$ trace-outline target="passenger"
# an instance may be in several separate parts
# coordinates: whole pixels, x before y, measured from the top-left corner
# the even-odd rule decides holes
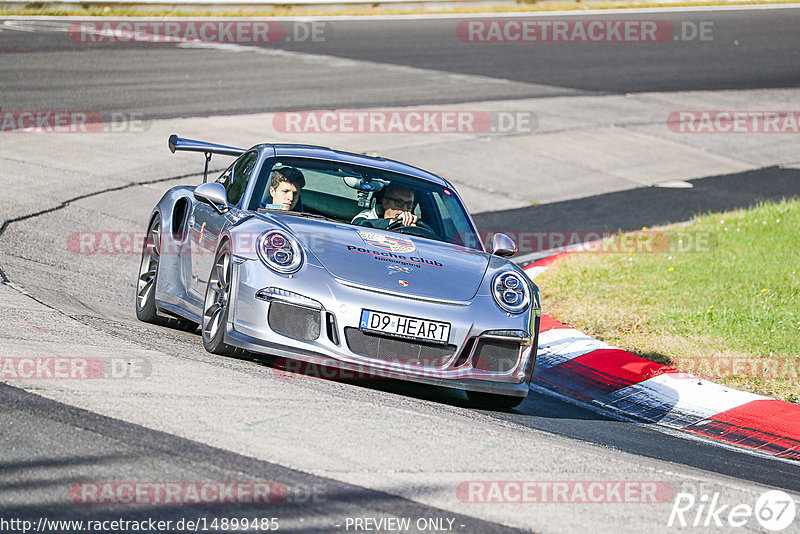
[[[281,206],[280,208],[276,207],[274,209],[292,210],[298,207],[298,202],[300,198],[300,191],[305,185],[305,179],[303,173],[298,169],[291,167],[282,167],[272,171],[270,178],[270,183],[269,192],[272,198],[271,202],[272,206]]]
[[[372,209],[363,211],[354,217],[351,223],[359,225],[385,229],[392,224],[399,221],[405,226],[415,226],[419,218],[412,213],[415,202],[414,189],[392,184],[385,189],[380,204],[376,203]]]

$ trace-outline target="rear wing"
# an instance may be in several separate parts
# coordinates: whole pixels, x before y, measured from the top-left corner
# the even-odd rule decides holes
[[[169,137],[168,143],[170,151],[174,153],[177,151],[202,152],[205,156],[205,166],[203,183],[207,182],[208,166],[213,154],[219,154],[238,157],[246,151],[246,149],[222,145],[178,137],[174,134]]]

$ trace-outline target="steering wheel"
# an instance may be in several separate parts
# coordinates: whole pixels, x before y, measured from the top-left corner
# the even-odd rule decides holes
[[[415,224],[415,226],[404,226],[402,220],[397,220],[388,225],[387,230],[398,231],[396,232],[407,234],[420,236],[437,240],[441,240],[441,237],[427,224],[419,220]]]

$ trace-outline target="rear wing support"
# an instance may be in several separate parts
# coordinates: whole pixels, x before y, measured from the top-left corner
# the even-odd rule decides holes
[[[219,154],[238,157],[245,152],[245,149],[183,138],[178,137],[174,134],[169,137],[168,143],[170,151],[174,153],[177,151],[202,152],[205,157],[205,163],[203,184],[207,182],[208,167],[213,154]]]

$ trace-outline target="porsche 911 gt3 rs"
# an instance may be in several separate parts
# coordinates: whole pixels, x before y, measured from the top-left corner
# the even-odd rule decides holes
[[[307,145],[263,144],[245,149],[173,137],[168,140],[171,151],[197,151],[206,155],[206,174],[212,153],[237,158],[215,181],[169,189],[151,212],[137,281],[136,312],[140,320],[162,324],[170,322],[190,330],[200,327],[204,347],[213,354],[259,353],[343,369],[463,389],[475,404],[513,408],[525,398],[535,363],[540,315],[539,290],[509,258],[517,246],[504,234],[494,234],[488,251],[453,185],[439,176],[396,161]],[[294,207],[274,201],[274,174],[298,175],[303,177]],[[412,192],[396,204],[415,216],[406,220],[380,221],[385,196],[389,190]]]

